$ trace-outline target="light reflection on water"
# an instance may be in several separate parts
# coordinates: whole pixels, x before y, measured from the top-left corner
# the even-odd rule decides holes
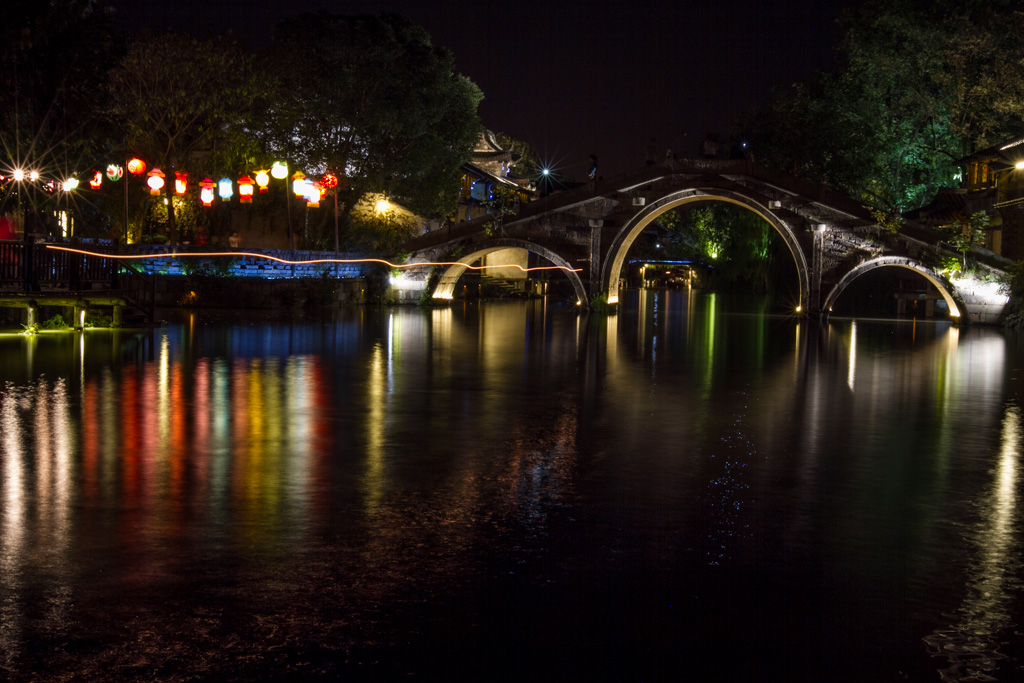
[[[1022,548],[1017,501],[1020,484],[1019,469],[1024,424],[1019,406],[1009,405],[1002,426],[1002,446],[993,472],[994,480],[989,490],[980,496],[975,504],[980,519],[966,531],[972,554],[967,573],[966,596],[952,615],[955,622],[937,629],[924,639],[933,655],[949,662],[939,672],[943,681],[993,680],[1001,660],[1008,658],[1003,646],[1003,634],[1012,629],[1020,629],[1020,614],[1013,614],[1014,596],[1019,600],[1021,589]]]
[[[693,644],[718,633],[753,653],[732,672],[789,670],[792,680],[891,677],[901,670],[966,681],[1019,667],[1019,646],[1002,644],[1020,629],[1021,549],[1020,474],[1019,343],[997,331],[845,320],[825,325],[763,315],[731,316],[713,296],[645,292],[609,318],[523,305],[356,312],[339,322],[281,326],[171,325],[148,334],[0,340],[5,360],[18,353],[30,363],[0,365],[0,530],[0,669],[14,677],[33,670],[91,680],[132,680],[139,668],[242,680],[255,675],[333,675],[339,672],[436,673],[449,636],[479,647],[477,674],[525,618],[538,635],[523,659],[499,652],[510,677],[565,666],[538,643],[555,638],[571,656],[594,650],[593,671],[681,672],[700,657]]]

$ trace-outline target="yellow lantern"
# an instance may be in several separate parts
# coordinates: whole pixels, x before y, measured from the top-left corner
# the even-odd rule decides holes
[[[288,170],[286,162],[275,161],[272,166],[270,173],[275,179],[285,179],[288,175]]]
[[[268,190],[270,176],[268,170],[259,170],[256,174],[255,179],[256,183],[259,187],[259,193],[266,193]]]
[[[306,175],[300,171],[296,171],[296,173],[291,176],[293,183],[293,193],[297,196],[302,197],[306,194],[305,185]]]

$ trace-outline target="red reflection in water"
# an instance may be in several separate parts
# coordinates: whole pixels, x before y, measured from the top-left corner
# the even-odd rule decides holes
[[[101,437],[100,433],[102,424],[99,418],[97,379],[90,379],[85,384],[81,401],[82,423],[81,431],[82,491],[83,504],[94,505],[98,497],[99,481],[99,446]]]

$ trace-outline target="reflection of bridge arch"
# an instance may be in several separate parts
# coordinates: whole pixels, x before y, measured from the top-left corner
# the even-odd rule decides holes
[[[609,252],[601,278],[601,288],[607,295],[610,304],[618,301],[618,285],[626,255],[638,236],[659,216],[681,205],[703,201],[720,201],[740,206],[753,212],[775,228],[776,232],[782,237],[795,262],[799,279],[800,303],[805,311],[809,295],[808,263],[791,227],[760,203],[740,193],[731,190],[690,188],[672,193],[650,204],[626,223],[616,236]]]
[[[959,318],[962,312],[967,310],[966,304],[947,287],[947,283],[935,272],[919,263],[908,258],[902,257],[881,257],[860,264],[845,274],[827,295],[822,308],[822,314],[827,316],[840,295],[852,282],[862,275],[882,267],[896,267],[910,270],[920,275],[936,288],[949,307],[950,317]]]
[[[453,299],[456,284],[468,267],[478,260],[495,251],[511,248],[525,249],[546,259],[567,276],[575,291],[578,301],[584,303],[588,301],[585,287],[579,275],[567,261],[552,250],[529,241],[510,238],[497,238],[475,245],[468,245],[467,253],[454,260],[456,264],[449,266],[443,271],[431,296],[437,299]]]

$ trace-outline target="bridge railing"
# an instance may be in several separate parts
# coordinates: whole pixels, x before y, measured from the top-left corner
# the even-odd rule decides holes
[[[107,243],[92,243],[88,245],[89,251],[96,252],[101,255],[88,255],[50,249],[46,243],[15,241],[0,241],[0,289],[18,289],[75,290],[92,288],[96,285],[109,285],[116,269],[115,261],[102,255],[114,252],[114,245]]]

